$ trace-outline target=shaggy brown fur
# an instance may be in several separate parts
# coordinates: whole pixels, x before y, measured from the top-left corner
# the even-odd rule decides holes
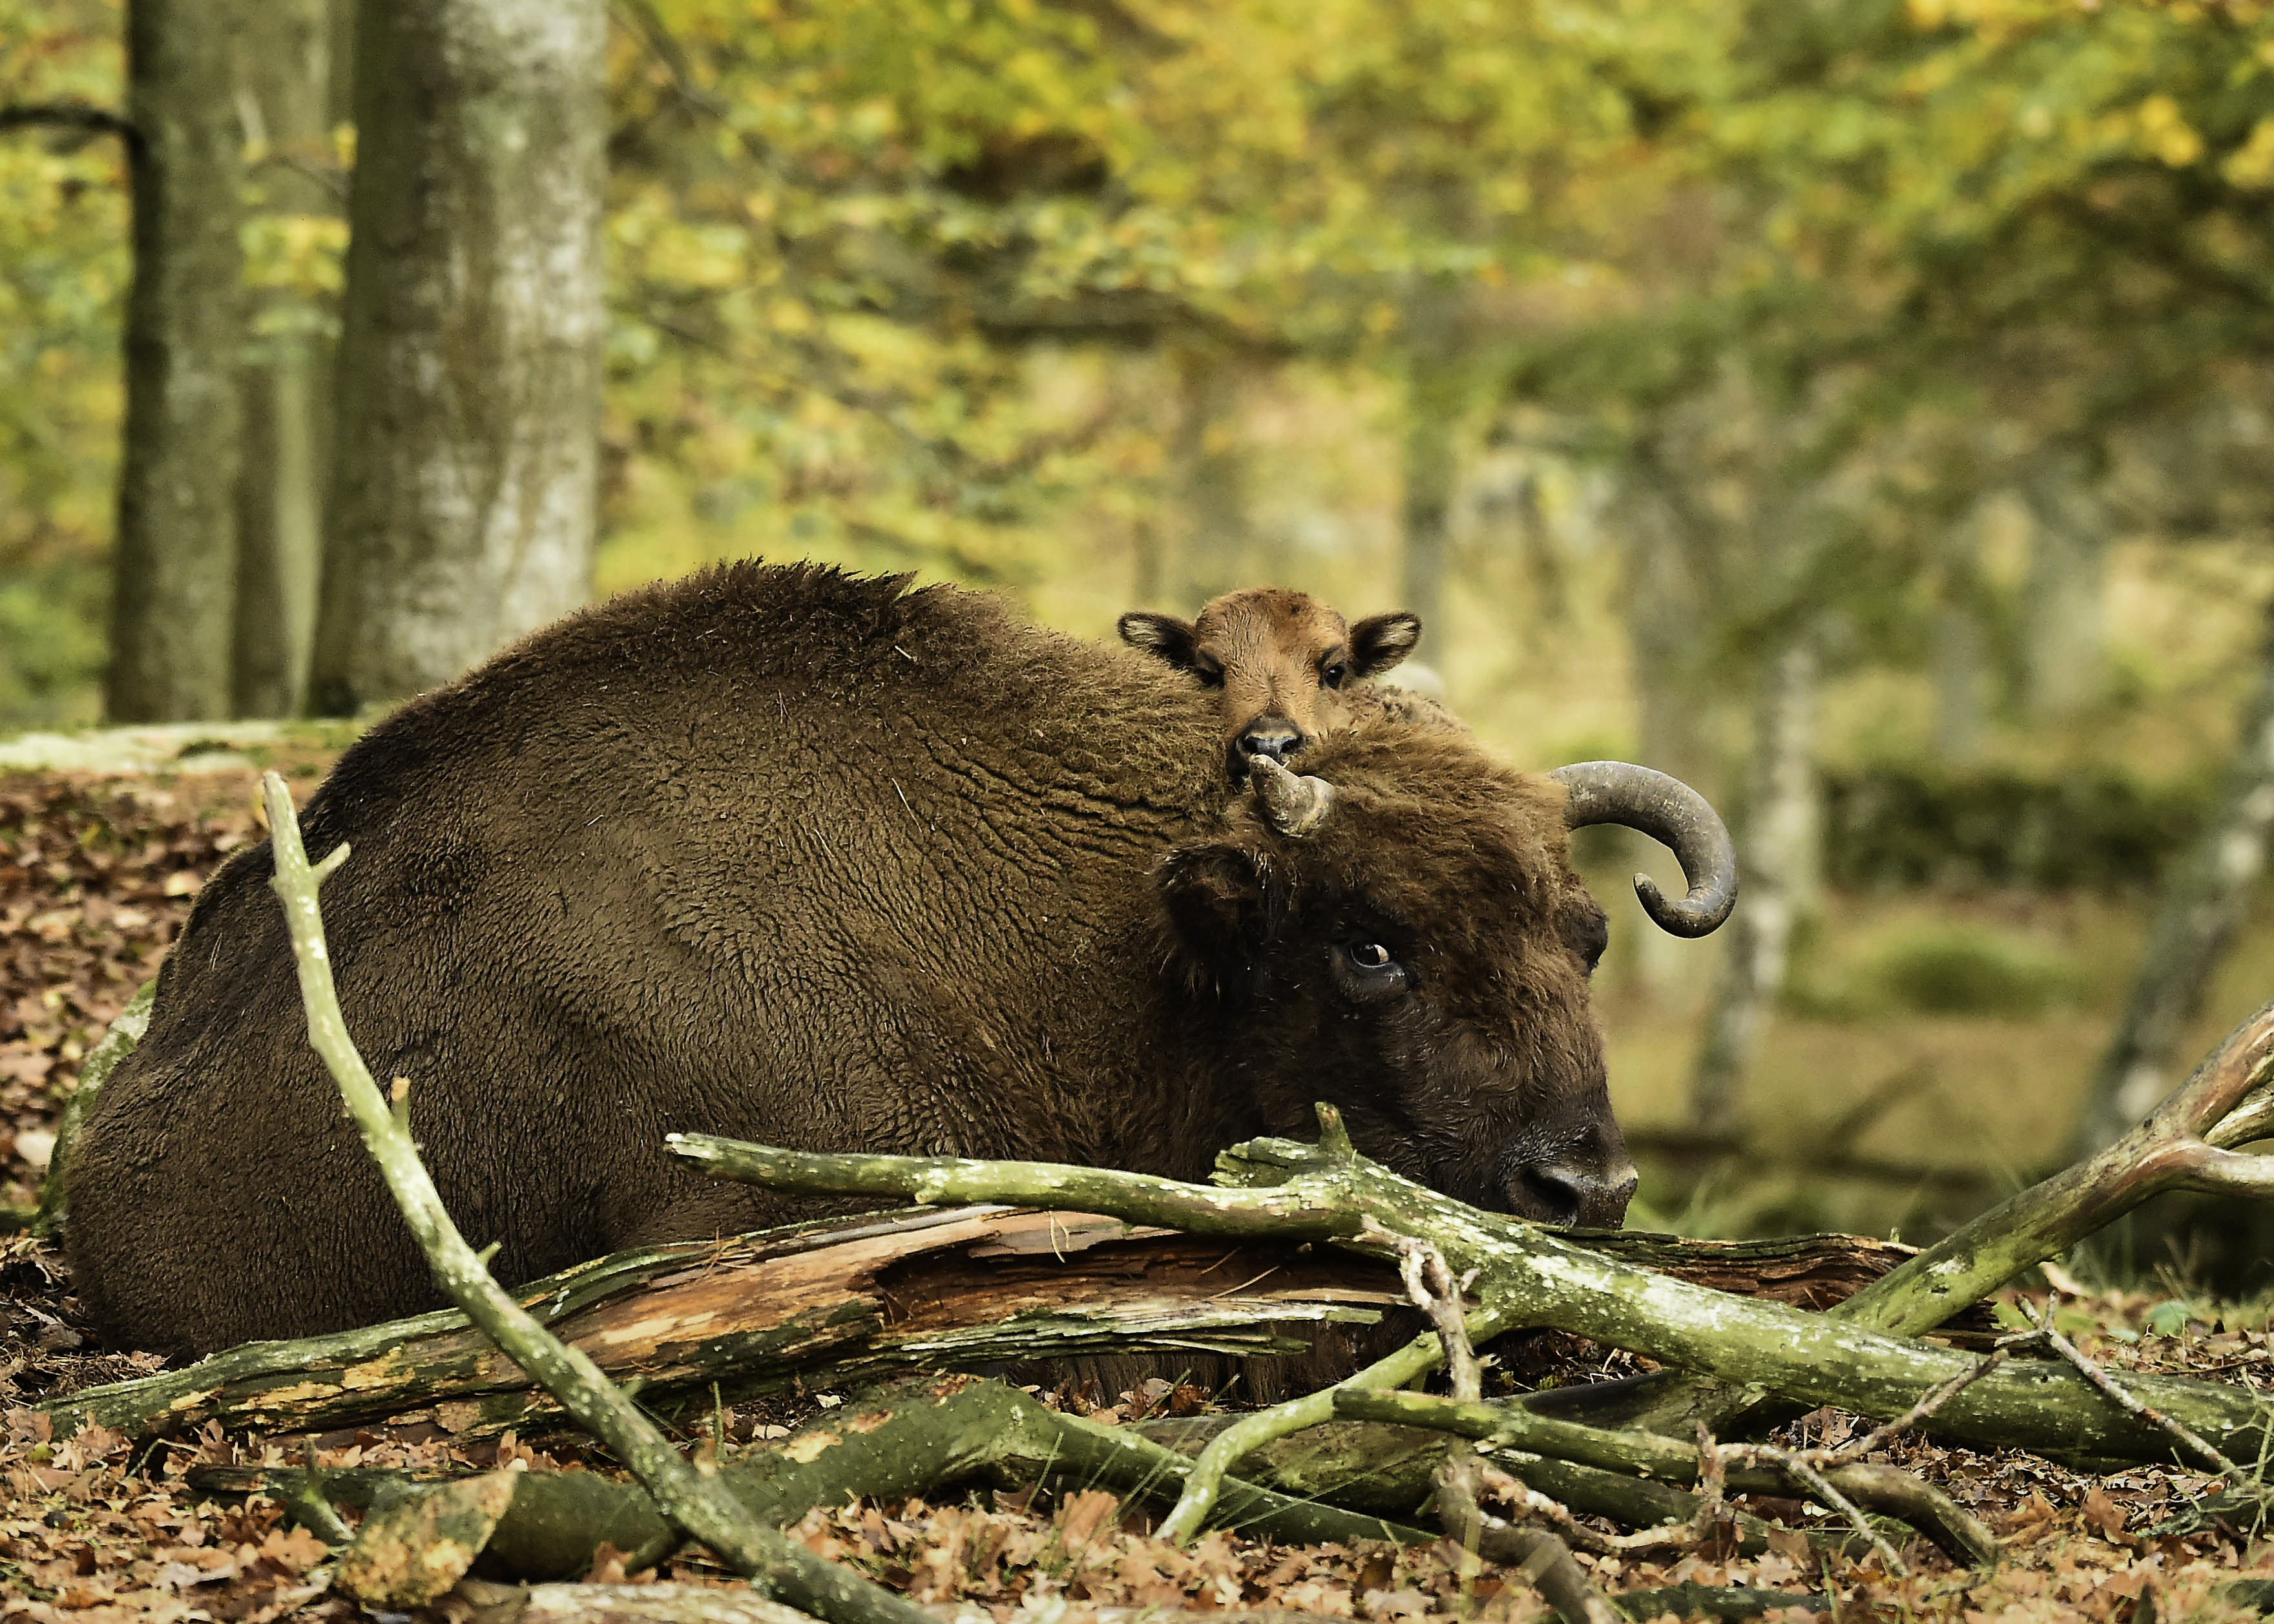
[[[621,598],[559,623],[383,722],[343,756],[304,815],[311,852],[353,845],[323,897],[347,1023],[379,1079],[409,1078],[411,1123],[453,1215],[511,1282],[624,1246],[741,1230],[813,1212],[813,1206],[698,1177],[662,1153],[666,1132],[695,1129],[796,1147],[1064,1159],[1196,1178],[1221,1146],[1264,1132],[1311,1137],[1315,1097],[1338,1101],[1367,1153],[1462,1198],[1551,1217],[1616,1222],[1618,1210],[1560,1211],[1534,1175],[1542,1163],[1624,1169],[1586,988],[1602,918],[1567,865],[1559,786],[1500,767],[1460,735],[1383,724],[1329,741],[1306,764],[1338,786],[1333,814],[1309,837],[1288,838],[1222,779],[1211,698],[1153,662],[1021,624],[991,598],[813,568],[738,565]],[[149,1034],[106,1088],[70,1167],[71,1254],[83,1297],[108,1337],[176,1352],[332,1330],[436,1305],[427,1272],[308,1043],[265,843],[214,876],[165,966]]]
[[[1212,599],[1192,623],[1158,613],[1133,612],[1119,617],[1120,637],[1219,691],[1229,771],[1235,782],[1246,776],[1249,757],[1264,754],[1282,762],[1330,733],[1349,728],[1374,709],[1367,682],[1400,663],[1418,643],[1422,628],[1419,618],[1404,611],[1373,615],[1351,627],[1338,612],[1304,593],[1276,588],[1248,588]]]

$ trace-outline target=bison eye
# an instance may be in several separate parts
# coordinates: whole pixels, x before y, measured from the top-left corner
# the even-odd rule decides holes
[[[1361,936],[1337,943],[1328,961],[1336,988],[1345,1002],[1362,1006],[1392,1000],[1412,989],[1412,978],[1388,947]]]
[[[1396,998],[1412,989],[1412,978],[1387,945],[1378,941],[1359,938],[1337,942],[1331,958],[1332,979],[1344,1000],[1361,1007]]]
[[[1321,687],[1329,689],[1338,689],[1343,686],[1349,674],[1349,668],[1346,663],[1338,660],[1322,666],[1320,673],[1320,680]]]

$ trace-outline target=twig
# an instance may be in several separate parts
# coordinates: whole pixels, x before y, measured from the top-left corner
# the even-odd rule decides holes
[[[1586,1526],[1562,1503],[1496,1467],[1485,1465],[1478,1477],[1482,1492],[1529,1515],[1541,1518],[1558,1525],[1570,1545],[1595,1555],[1644,1549],[1687,1548],[1699,1542],[1695,1529],[1682,1523],[1660,1525],[1622,1535],[1608,1535]]]
[[[350,850],[343,843],[312,868],[307,860],[290,791],[280,775],[267,771],[262,780],[275,869],[271,883],[283,905],[308,1020],[310,1041],[329,1071],[440,1285],[472,1321],[629,1466],[669,1520],[762,1588],[835,1624],[932,1624],[925,1612],[757,1523],[716,1478],[692,1467],[584,1353],[553,1337],[498,1285],[446,1211],[412,1140],[407,1085],[390,1108],[350,1037],[337,1001],[318,898],[320,884],[346,861]]]
[[[1921,1335],[2039,1261],[2055,1256],[2162,1191],[2181,1186],[2274,1193],[2268,1159],[2221,1154],[2240,1134],[2262,1132],[2274,1109],[2274,1004],[2267,1004],[2240,1025],[2148,1118],[2104,1150],[1993,1207],[1831,1311],[1834,1317],[1883,1330]]]
[[[1457,1282],[1438,1247],[1426,1239],[1396,1235],[1368,1220],[1360,1236],[1389,1245],[1397,1254],[1401,1276],[1411,1301],[1424,1312],[1440,1340],[1453,1398],[1460,1402],[1481,1402],[1481,1369],[1466,1331],[1461,1301],[1463,1293],[1474,1282],[1475,1270]]]
[[[1724,1459],[1716,1446],[1711,1431],[1701,1419],[1696,1426],[1700,1501],[1692,1526],[1695,1536],[1700,1542],[1712,1537],[1723,1518],[1726,1480]]]
[[[1487,1517],[1479,1502],[1480,1492],[1491,1482],[1503,1496],[1583,1537],[1587,1534],[1565,1506],[1503,1474],[1489,1471],[1472,1447],[1462,1445],[1449,1451],[1434,1473],[1440,1520],[1447,1534],[1467,1553],[1491,1553],[1534,1587],[1566,1624],[1611,1624],[1619,1615],[1572,1559],[1569,1545],[1557,1534],[1542,1530],[1517,1530]],[[1475,1282],[1475,1270],[1457,1279],[1439,1248],[1427,1239],[1393,1234],[1368,1218],[1360,1237],[1394,1248],[1410,1299],[1424,1312],[1434,1330],[1456,1402],[1481,1402],[1481,1369],[1462,1307],[1463,1294]]]
[[[2015,1338],[2001,1339],[2001,1350],[2011,1342],[2041,1341],[2078,1370],[2084,1379],[2128,1413],[2166,1432],[2211,1465],[2214,1470],[2229,1478],[2240,1477],[2242,1470],[2229,1457],[2186,1425],[2157,1410],[2117,1384],[2105,1371],[2054,1327],[2053,1300],[2049,1299],[2040,1317],[2029,1304],[2023,1304],[2023,1312],[2036,1323],[2036,1329]]]
[[[1812,1492],[1814,1488],[1773,1464],[1730,1470],[1715,1455],[1726,1449],[1728,1460],[1743,1460],[1746,1445],[1724,1446],[1705,1451],[1651,1433],[1611,1431],[1532,1414],[1518,1405],[1465,1404],[1412,1393],[1349,1392],[1337,1396],[1337,1413],[1342,1417],[1451,1432],[1535,1457],[1574,1463],[1614,1483],[1641,1481],[1667,1485],[1699,1483],[1702,1468],[1724,1473],[1724,1492],[1792,1493],[1796,1484]],[[1994,1565],[1999,1551],[1993,1535],[1944,1492],[1899,1468],[1836,1462],[1803,1456],[1850,1500],[1916,1526],[1958,1562],[1978,1567]],[[1613,1513],[1634,1525],[1677,1516],[1702,1529],[1705,1506],[1698,1498],[1668,1487],[1653,1487],[1649,1497]],[[1753,1521],[1737,1514],[1741,1538],[1751,1538]]]
[[[1751,1462],[1769,1462],[1792,1476],[1827,1505],[1841,1514],[1865,1538],[1880,1554],[1889,1573],[1899,1577],[1909,1574],[1898,1553],[1872,1525],[1861,1508],[1833,1485],[1822,1471],[1794,1452],[1759,1444],[1724,1444],[1714,1447],[1721,1456]]]
[[[2011,1355],[2002,1342],[1971,1370],[1949,1378],[1931,1389],[1904,1413],[1879,1425],[1863,1438],[1832,1451],[1820,1448],[1800,1452],[1803,1457],[1821,1467],[1834,1467],[1863,1460],[1901,1433],[1928,1419],[1968,1387],[2001,1365]]]
[[[1334,1419],[1337,1394],[1356,1389],[1396,1389],[1434,1368],[1443,1357],[1442,1344],[1432,1332],[1332,1387],[1242,1417],[1214,1438],[1195,1459],[1178,1502],[1157,1530],[1162,1537],[1180,1544],[1188,1543],[1209,1516],[1228,1473],[1243,1457],[1272,1440]],[[1472,1340],[1487,1339],[1509,1327],[1512,1310],[1487,1306],[1469,1318],[1465,1329]]]

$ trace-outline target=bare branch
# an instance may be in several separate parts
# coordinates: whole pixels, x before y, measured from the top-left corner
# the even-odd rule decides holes
[[[1865,1436],[1835,1450],[1814,1450],[1804,1452],[1806,1458],[1821,1466],[1835,1466],[1863,1460],[1872,1452],[1884,1447],[1892,1439],[1928,1419],[1969,1386],[1999,1366],[2010,1356],[2007,1349],[2000,1345],[1973,1369],[1949,1379],[1932,1388],[1904,1413],[1882,1425]]]
[[[21,128],[50,128],[73,130],[90,134],[107,134],[119,136],[132,150],[139,150],[143,143],[140,132],[119,113],[83,101],[42,103],[17,103],[0,105],[0,131]]]
[[[2113,1381],[2105,1371],[2054,1327],[2054,1300],[2049,1300],[2040,1315],[2023,1306],[2037,1325],[2036,1330],[2006,1341],[2010,1344],[2039,1340],[2076,1368],[2087,1381],[2130,1414],[2169,1433],[2221,1474],[2233,1479],[2242,1471],[2227,1455],[2181,1423],[2150,1406]]]

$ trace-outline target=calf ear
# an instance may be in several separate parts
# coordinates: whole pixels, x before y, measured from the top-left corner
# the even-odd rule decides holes
[[[1179,669],[1189,671],[1194,667],[1197,652],[1193,625],[1168,615],[1148,612],[1131,612],[1119,616],[1118,631],[1124,643],[1148,652]]]
[[[1156,880],[1176,943],[1185,957],[1209,981],[1220,983],[1240,976],[1253,966],[1270,928],[1268,914],[1273,891],[1264,855],[1250,847],[1227,842],[1198,842],[1173,847],[1156,868]]]
[[[1423,626],[1418,615],[1402,610],[1366,617],[1351,628],[1350,640],[1352,675],[1362,678],[1374,676],[1393,667],[1408,656],[1419,643]]]

